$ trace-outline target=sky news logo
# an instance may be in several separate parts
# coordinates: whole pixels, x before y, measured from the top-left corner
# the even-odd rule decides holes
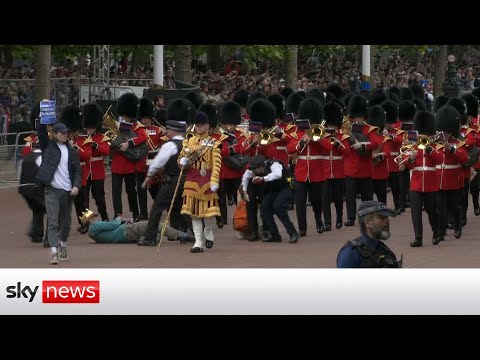
[[[91,303],[100,303],[100,281],[70,280],[47,280],[42,282],[42,303],[76,303],[80,304]],[[39,286],[33,286],[23,285],[20,281],[15,285],[6,286],[7,298],[11,299],[15,298],[20,299],[25,299],[29,302],[33,302],[39,289]]]

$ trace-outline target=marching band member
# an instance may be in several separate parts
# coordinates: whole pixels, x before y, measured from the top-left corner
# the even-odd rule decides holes
[[[214,217],[221,215],[218,203],[218,196],[216,193],[219,187],[219,177],[221,166],[221,143],[208,134],[209,124],[208,116],[202,112],[197,112],[194,119],[194,135],[188,139],[183,140],[183,147],[179,157],[179,166],[187,166],[187,173],[183,191],[183,204],[181,213],[192,216],[193,231],[195,236],[195,243],[190,252],[197,253],[203,252],[203,245],[210,249],[213,245],[214,239],[213,231]]]
[[[98,104],[85,104],[82,110],[85,130],[91,139],[91,157],[88,163],[89,171],[86,182],[85,189],[85,199],[86,207],[89,208],[89,197],[90,191],[95,202],[102,221],[109,221],[106,208],[105,193],[105,179],[106,177],[105,158],[109,156],[110,150],[109,137],[100,132],[103,122],[103,112]]]
[[[432,241],[435,246],[445,238],[439,227],[439,214],[437,206],[437,197],[439,189],[439,181],[436,166],[442,163],[443,157],[443,145],[431,143],[420,146],[418,139],[417,142],[410,151],[403,153],[399,159],[411,174],[410,189],[411,213],[412,221],[415,237],[414,241],[410,242],[410,247],[421,247],[423,244],[423,228],[422,213],[424,209],[428,216],[433,235]],[[415,114],[413,125],[413,130],[417,130],[420,137],[429,137],[435,135],[435,119],[433,114],[427,111],[420,111]]]

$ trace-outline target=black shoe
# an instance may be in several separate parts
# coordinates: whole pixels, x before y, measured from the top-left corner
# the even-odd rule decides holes
[[[422,240],[415,240],[412,242],[410,242],[410,246],[413,247],[422,247],[423,245],[423,244]]]
[[[222,218],[221,217],[217,217],[216,219],[216,223],[218,228],[223,228],[224,223]]]
[[[89,228],[89,223],[88,223],[84,226],[80,225],[77,229],[77,231],[81,233],[82,234],[84,234],[88,232]]]
[[[433,245],[438,245],[440,241],[443,241],[444,239],[443,235],[438,235],[440,236],[434,236],[432,240]]]
[[[454,229],[454,225],[452,223],[448,223],[447,228],[448,229]]]
[[[462,230],[460,229],[456,229],[458,230],[454,230],[454,237],[457,239],[461,238],[462,234]]]
[[[290,208],[287,210],[292,211],[294,210],[294,204],[290,204],[289,207]]]
[[[461,221],[461,226],[464,227],[467,223],[467,218],[465,217],[466,218],[462,218]]]
[[[477,206],[474,206],[474,214],[475,216],[479,216],[480,214],[480,208],[477,204]]]
[[[258,233],[253,233],[249,236],[248,241],[252,242],[254,241],[258,241],[259,239]]]
[[[299,233],[300,236],[302,237],[306,237],[306,230],[300,230]]]
[[[350,227],[355,225],[355,221],[353,220],[347,220],[344,224],[345,226]]]
[[[312,206],[312,205],[311,201],[307,201],[306,204],[306,206]]]
[[[206,239],[205,245],[207,249],[208,248],[209,249],[213,247],[214,242],[210,240]]]
[[[400,215],[402,212],[401,208],[396,208],[395,207],[394,212],[396,215]]]
[[[319,224],[321,225],[317,225],[316,228],[317,232],[320,234],[324,232],[325,230],[325,228],[323,224]]]
[[[330,232],[331,230],[331,225],[329,224],[325,224],[324,229],[325,232]]]
[[[405,208],[406,207],[402,206],[401,205],[400,210],[402,213],[405,212]]]
[[[336,227],[337,229],[341,229],[343,225],[342,221],[341,220],[336,222]]]
[[[229,207],[230,206],[234,204],[234,199],[229,199],[228,202]]]
[[[203,248],[198,247],[194,247],[190,249],[190,252],[193,253],[199,253],[203,252]]]
[[[281,242],[282,240],[281,236],[280,235],[276,235],[268,234],[270,235],[261,241],[266,242]]]
[[[145,240],[145,238],[141,238],[137,243],[138,246],[156,246],[157,244],[156,239],[155,241],[149,240]]]
[[[405,205],[405,208],[410,208],[410,201],[407,201]]]
[[[291,233],[289,243],[297,243],[300,237],[300,235],[296,232],[292,234]]]

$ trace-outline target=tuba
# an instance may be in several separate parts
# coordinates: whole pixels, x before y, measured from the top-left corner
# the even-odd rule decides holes
[[[116,137],[120,134],[119,127],[119,123],[115,118],[111,112],[110,110],[111,108],[111,104],[110,106],[105,113],[103,117],[103,124],[102,122],[103,127],[108,130],[103,134],[108,137],[109,137],[111,141],[115,140]]]

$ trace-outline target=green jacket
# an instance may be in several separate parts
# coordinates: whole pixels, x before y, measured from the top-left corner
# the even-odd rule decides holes
[[[127,243],[126,239],[125,224],[122,224],[120,220],[114,220],[108,222],[100,221],[94,222],[90,224],[89,231],[89,236],[93,239],[98,243]]]

